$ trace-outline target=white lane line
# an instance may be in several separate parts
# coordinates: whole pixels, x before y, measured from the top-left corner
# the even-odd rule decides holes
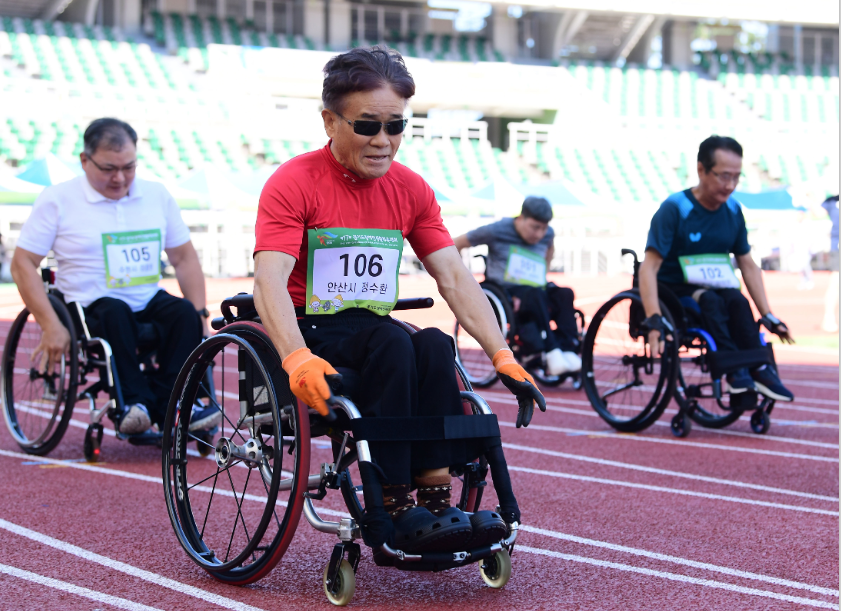
[[[839,389],[839,384],[836,382],[830,382],[815,380],[808,380],[788,379],[788,378],[782,381],[784,385],[792,385],[805,386],[813,388],[834,389]]]
[[[565,473],[513,466],[509,465],[508,470],[550,477],[638,489],[656,492],[703,498],[779,509],[838,517],[840,512],[827,510],[776,503],[722,495],[692,491],[638,483]]]
[[[147,481],[161,485],[161,479],[148,476],[142,476],[129,472],[92,467],[83,464],[75,463],[66,463],[62,461],[51,459],[44,459],[48,462],[56,464],[62,464],[69,467],[92,471],[134,479],[139,479],[143,481]],[[340,511],[319,507],[318,510],[319,514],[341,517],[350,517],[347,512]],[[26,459],[32,458],[28,455],[0,450],[0,455]],[[265,502],[266,496],[247,494],[240,497],[252,501]],[[205,492],[210,492],[211,488],[200,486],[193,489]],[[716,567],[722,572],[736,569],[727,569],[727,567]],[[556,554],[547,550],[538,550],[542,552],[544,551],[549,555]],[[279,505],[286,506],[286,502],[278,501]],[[522,546],[518,546],[517,549],[527,550]],[[677,559],[680,560],[685,560],[686,563],[693,562],[685,559]],[[587,559],[596,562],[603,562],[593,559]],[[216,493],[222,493],[217,488]],[[509,469],[518,470],[515,468],[509,467]],[[229,496],[233,496],[231,492]],[[816,588],[819,586],[812,586]]]
[[[44,545],[78,557],[83,559],[172,590],[225,608],[237,611],[263,611],[258,608],[185,584],[113,559],[91,552],[85,549],[4,520],[0,518],[0,528]]]
[[[577,434],[609,437],[613,439],[620,439],[663,444],[738,452],[773,456],[833,463],[838,464],[839,458],[776,451],[708,443],[687,441],[674,439],[656,438],[637,435],[622,435],[611,432],[604,432],[584,430],[568,429],[543,425],[529,425],[534,430],[545,430],[551,432],[562,432],[566,433],[573,432]]]
[[[660,571],[602,560],[519,545],[515,548],[522,552],[557,558],[570,561],[645,575],[669,580],[756,596],[821,608],[838,609],[837,604],[812,599],[781,594],[774,592],[745,587],[718,581],[696,578],[674,573]]]
[[[708,563],[699,562],[679,557],[649,551],[577,536],[526,525],[521,525],[519,530],[571,542],[625,553],[671,563],[752,580],[760,581],[780,586],[796,589],[801,589],[824,595],[839,597],[839,590],[817,586],[809,584],[740,570]]]
[[[555,411],[587,416],[599,417],[588,401],[569,399],[563,399],[547,398],[547,411]],[[480,393],[484,397],[490,401],[516,405],[516,400],[509,394],[489,392],[485,391]],[[837,415],[837,411],[814,408],[795,406],[796,410]],[[802,421],[804,426],[838,429],[839,425],[834,423],[821,423],[813,424],[809,421]],[[789,409],[788,404],[776,403],[774,410]],[[663,414],[676,414],[678,410],[672,409],[666,409]],[[568,404],[585,406],[584,409],[565,406],[564,404]],[[749,422],[749,416],[743,416],[739,420]],[[764,435],[756,438],[772,439],[772,437]],[[656,424],[664,424],[668,427],[668,423],[657,422]],[[797,423],[801,421],[787,421]]]
[[[160,609],[96,591],[59,580],[47,577],[28,571],[23,570],[4,564],[0,564],[0,573],[8,575],[44,586],[72,594],[98,602],[111,605],[118,608],[130,611],[161,611]]]
[[[797,401],[808,403],[813,403],[822,404],[833,405],[837,407],[839,406],[839,401],[832,399],[810,398],[797,398]]]
[[[756,484],[677,471],[673,471],[618,461],[603,459],[576,454],[558,452],[534,447],[504,443],[503,447],[525,451],[551,455],[557,457],[644,472],[687,479],[709,483],[736,487],[823,501],[838,503],[840,498],[834,496],[822,495],[772,487]],[[514,424],[500,422],[499,425],[512,426]]]

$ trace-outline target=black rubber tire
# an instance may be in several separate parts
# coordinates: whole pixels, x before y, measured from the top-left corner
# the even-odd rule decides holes
[[[757,434],[765,434],[770,429],[771,419],[769,414],[763,410],[755,410],[751,416],[750,425],[753,432]]]
[[[492,386],[498,378],[490,360],[480,348],[471,348],[470,354],[464,346],[475,342],[456,320],[454,332],[454,339],[457,363],[462,367],[472,386],[478,388],[486,388]],[[514,317],[510,302],[503,290],[493,283],[482,283],[481,287],[488,299],[496,317],[502,333],[510,346],[514,331]]]
[[[671,431],[674,436],[680,438],[685,438],[691,431],[691,420],[685,413],[681,412],[673,417],[670,424]]]
[[[191,559],[218,580],[233,585],[242,585],[262,579],[280,561],[293,537],[301,516],[308,477],[310,453],[309,416],[307,409],[297,402],[288,403],[288,380],[280,365],[280,359],[263,328],[256,323],[242,322],[229,325],[195,349],[183,367],[176,382],[165,420],[162,457],[165,494],[170,519],[177,538]],[[257,441],[264,458],[258,463],[238,462],[252,465],[246,476],[233,459],[224,468],[214,464],[216,473],[201,479],[209,467],[207,459],[191,458],[187,452],[187,440],[197,438],[188,432],[190,413],[210,362],[221,356],[213,372],[224,382],[217,396],[222,403],[211,399],[224,415],[220,428],[219,448],[223,437],[244,448],[249,440]],[[227,373],[237,373],[241,357],[253,375],[248,396],[261,397],[259,413],[271,414],[271,421],[260,425],[256,438],[236,427],[235,419],[239,419],[239,401],[225,402],[225,346],[237,348],[234,366]],[[211,548],[221,540],[223,548],[229,536],[238,541],[232,555],[230,541],[223,559],[220,552]],[[282,478],[287,484],[288,502],[277,503]],[[292,437],[287,445],[294,448],[291,458],[286,456],[281,438]],[[256,483],[246,498],[253,472]],[[199,495],[207,494],[212,479],[209,502]],[[292,477],[284,478],[281,470],[292,471]],[[238,388],[238,380],[229,380],[230,387]],[[221,537],[210,529],[220,525]],[[213,502],[218,484],[220,500]],[[191,480],[191,469],[200,474]],[[222,491],[229,481],[230,491]],[[205,480],[208,486],[198,487]],[[242,529],[237,537],[240,522]]]
[[[636,365],[647,351],[647,341],[629,335],[630,331],[623,331],[621,322],[606,319],[615,307],[618,320],[629,319],[623,326],[629,328],[629,323],[639,324],[642,304],[638,291],[634,289],[617,294],[601,306],[591,321],[585,337],[582,352],[582,384],[593,408],[609,424],[615,429],[624,432],[638,432],[653,424],[662,414],[671,400],[676,385],[677,369],[677,341],[666,341],[655,378],[653,372],[647,384],[640,377],[640,368]],[[594,351],[596,345],[600,343],[607,347],[616,345],[621,340],[622,348],[616,348],[610,356],[599,355],[600,366],[596,369]],[[623,410],[629,413],[614,413],[611,409],[612,401],[606,401],[609,393],[623,396],[625,402],[617,403],[617,412]],[[621,377],[627,380],[604,393],[600,386],[610,386],[611,381]],[[660,307],[664,317],[674,325],[671,313],[661,301]],[[626,336],[631,338],[633,349],[625,347]],[[606,337],[600,338],[599,332],[604,326]],[[629,308],[628,316],[623,316],[623,308]],[[640,392],[631,392],[635,388],[640,388]],[[611,328],[615,337],[609,337]],[[604,361],[611,367],[602,367]],[[607,376],[607,380],[599,379]]]
[[[49,301],[61,322],[67,329],[70,335],[70,348],[64,362],[64,375],[60,376],[60,383],[54,389],[55,401],[49,412],[33,409],[22,404],[42,399],[46,396],[42,391],[40,398],[36,397],[38,390],[30,382],[44,380],[36,375],[34,381],[31,372],[27,381],[20,376],[22,352],[21,340],[27,326],[40,328],[37,323],[28,322],[29,312],[26,308],[18,314],[7,335],[2,358],[2,376],[0,380],[0,392],[5,420],[12,436],[25,453],[45,456],[58,445],[66,431],[73,413],[79,379],[78,345],[75,328],[66,305],[53,295],[47,294]],[[23,413],[35,417],[26,421],[37,423],[31,429],[24,425]],[[27,336],[24,340],[31,351],[38,342]],[[36,393],[27,399],[23,397],[28,388]]]

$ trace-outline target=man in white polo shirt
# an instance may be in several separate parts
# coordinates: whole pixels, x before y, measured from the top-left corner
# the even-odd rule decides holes
[[[91,334],[106,339],[111,345],[126,408],[114,421],[121,434],[137,434],[146,431],[153,421],[161,425],[176,376],[192,350],[200,343],[207,319],[205,284],[200,263],[176,203],[162,184],[135,178],[137,135],[129,124],[106,117],[92,122],[84,133],[84,152],[80,154],[84,175],[45,189],[38,197],[18,240],[12,263],[12,274],[23,300],[43,330],[42,340],[33,356],[40,355],[40,366],[52,367],[69,348],[70,336],[49,304],[39,272],[40,261],[52,250],[58,263],[57,286],[67,303],[80,302]],[[138,323],[153,323],[160,339],[156,356],[158,370],[145,376],[140,370],[137,357]],[[185,298],[174,297],[159,287],[161,251],[165,249]],[[222,414],[212,407],[194,412],[191,430],[208,429],[218,422]]]

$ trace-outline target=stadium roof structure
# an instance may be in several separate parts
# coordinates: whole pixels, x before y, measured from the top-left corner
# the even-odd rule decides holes
[[[746,20],[773,23],[832,26],[839,23],[839,3],[823,0],[802,0],[796,3],[786,2],[770,2],[762,0],[637,0],[630,2],[623,0],[524,0],[523,2],[509,3],[523,6],[562,10],[578,10],[593,13],[604,13],[660,16],[669,18]]]

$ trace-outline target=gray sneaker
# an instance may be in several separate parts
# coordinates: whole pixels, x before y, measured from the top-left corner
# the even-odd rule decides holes
[[[143,404],[137,404],[129,405],[121,418],[118,429],[121,434],[131,435],[143,433],[151,427],[151,420],[147,409]]]

